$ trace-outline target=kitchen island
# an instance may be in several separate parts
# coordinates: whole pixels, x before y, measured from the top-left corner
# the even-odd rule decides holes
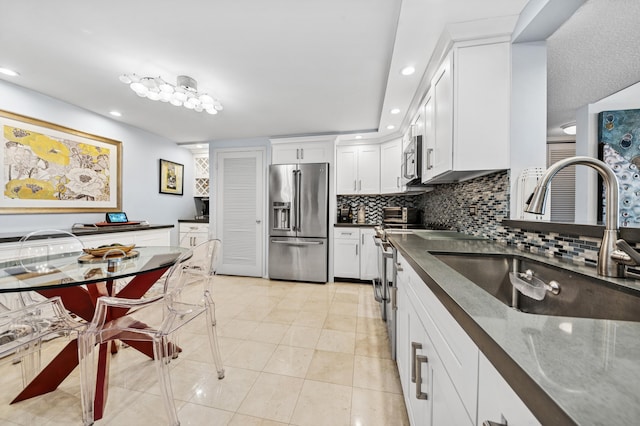
[[[439,253],[469,253],[485,255],[511,255],[534,259],[596,278],[595,268],[570,264],[554,259],[523,252],[510,247],[486,241],[472,240],[430,240],[411,234],[389,235],[389,240],[419,277],[420,285],[425,284],[478,348],[481,357],[485,356],[541,424],[581,424],[624,425],[635,424],[640,416],[640,322],[552,316],[523,313],[507,306],[433,255]],[[636,280],[607,279],[607,281],[624,286],[629,291],[640,291],[640,285]],[[485,419],[478,418],[479,425]]]

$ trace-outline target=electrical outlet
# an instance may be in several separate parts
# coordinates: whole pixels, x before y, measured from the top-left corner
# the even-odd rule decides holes
[[[475,206],[469,206],[469,215],[471,216],[475,216],[477,213],[477,207]]]

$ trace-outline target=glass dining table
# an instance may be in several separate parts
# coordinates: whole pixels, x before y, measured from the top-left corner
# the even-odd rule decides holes
[[[161,246],[136,247],[127,253],[119,252],[114,248],[115,255],[105,257],[93,256],[83,253],[66,253],[52,257],[17,260],[0,262],[0,293],[34,291],[46,297],[60,296],[67,310],[86,321],[92,321],[97,298],[103,296],[114,296],[131,299],[140,299],[177,260],[187,249],[179,247]],[[78,364],[78,346],[77,339],[72,339],[10,403],[17,402],[55,390]],[[100,347],[97,373],[94,421],[102,418],[107,396],[109,354],[116,351],[111,345],[105,344]],[[149,342],[125,341],[123,342],[152,358],[153,350]],[[115,281],[129,278],[123,286],[116,286]],[[114,310],[111,314],[114,319],[125,314]]]

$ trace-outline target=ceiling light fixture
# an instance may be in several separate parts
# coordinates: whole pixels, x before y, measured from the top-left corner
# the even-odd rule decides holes
[[[415,72],[415,68],[411,66],[407,66],[401,70],[401,74],[405,76],[407,76],[411,75]]]
[[[386,127],[388,130],[392,130],[395,129],[395,126],[393,125],[389,125]]]
[[[561,128],[565,134],[570,135],[576,135],[576,124],[574,123],[568,123],[566,124],[561,126]]]
[[[110,115],[117,117],[121,117],[123,115],[118,111],[112,110],[114,111],[110,111]]]
[[[400,109],[398,108],[394,108],[390,110],[390,113],[396,115],[394,114],[398,114],[400,113]]]
[[[355,139],[362,139],[362,136],[361,135],[357,135],[356,134]]]
[[[0,67],[0,73],[5,75],[15,77],[15,76],[19,76],[19,73],[13,70],[6,68],[4,68]]]
[[[193,78],[186,76],[178,76],[176,85],[167,82],[160,77],[140,77],[134,74],[124,74],[120,76],[120,81],[128,85],[138,96],[156,101],[167,102],[175,106],[181,106],[199,112],[205,111],[210,114],[216,114],[224,109],[222,104],[216,99],[205,93],[201,93],[197,91],[197,82]]]

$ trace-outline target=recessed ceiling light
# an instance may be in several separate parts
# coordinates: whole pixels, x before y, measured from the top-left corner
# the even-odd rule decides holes
[[[576,135],[576,124],[574,123],[569,123],[562,126],[561,127],[564,133],[568,135]]]
[[[392,130],[395,129],[395,126],[393,125],[389,125],[386,127],[388,130]]]
[[[6,68],[4,68],[0,67],[0,73],[9,76],[19,76],[19,73],[13,70]]]
[[[415,68],[411,66],[407,66],[401,70],[401,74],[405,76],[407,76],[411,75],[415,72]]]
[[[203,148],[203,145],[199,144],[195,146],[197,147],[195,148]]]
[[[114,111],[110,111],[110,114],[113,116],[117,117],[121,117],[123,115],[118,111],[112,110]]]
[[[357,135],[356,137],[355,135],[355,139],[362,139],[362,136],[361,135]]]
[[[398,108],[394,108],[390,110],[390,113],[393,114],[398,114],[400,113],[400,109]]]

